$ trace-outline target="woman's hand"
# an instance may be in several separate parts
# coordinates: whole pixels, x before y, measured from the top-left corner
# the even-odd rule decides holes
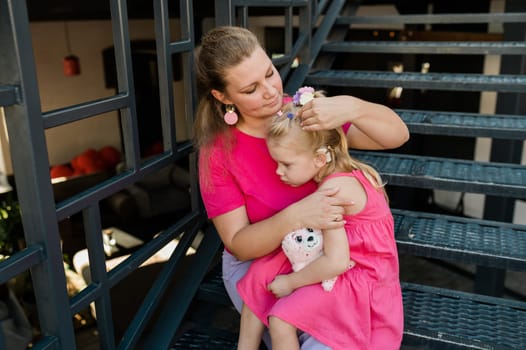
[[[346,223],[343,221],[344,207],[355,203],[338,197],[339,188],[327,188],[325,189],[320,189],[289,207],[291,211],[288,215],[293,215],[298,221],[298,228],[305,227],[313,228],[323,230],[341,228]]]
[[[373,150],[398,148],[410,138],[408,128],[401,118],[390,108],[381,104],[366,101],[352,96],[340,95],[341,96],[315,98],[304,105],[298,113],[302,121],[301,125],[306,130],[316,130],[331,129],[339,127],[346,123],[352,123],[346,135],[349,148]]]
[[[306,130],[324,130],[336,128],[341,126],[349,121],[355,113],[353,112],[354,104],[351,96],[335,96],[333,97],[326,97],[314,98],[303,106],[298,113],[298,115],[301,120],[301,126]]]

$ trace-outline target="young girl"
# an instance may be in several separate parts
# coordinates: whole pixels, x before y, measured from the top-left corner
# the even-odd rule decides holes
[[[297,330],[302,330],[335,350],[364,349],[399,349],[403,331],[403,308],[399,278],[397,250],[394,235],[393,220],[381,178],[375,169],[349,156],[346,139],[341,128],[316,131],[304,131],[296,114],[298,108],[317,95],[312,88],[302,88],[295,96],[294,103],[287,105],[274,120],[267,135],[267,143],[271,156],[278,162],[276,173],[283,182],[291,186],[299,186],[313,179],[318,183],[320,188],[339,187],[341,195],[354,201],[354,205],[346,207],[343,219],[345,223],[344,228],[323,231],[324,245],[324,254],[301,270],[292,273],[291,266],[283,252],[279,251],[254,261],[246,274],[238,284],[238,290],[244,302],[241,321],[239,350],[257,349],[264,329],[263,324],[269,327],[273,350],[288,349],[299,349]],[[332,291],[328,292],[323,289],[320,282],[338,276]],[[349,269],[350,257],[356,266]]]

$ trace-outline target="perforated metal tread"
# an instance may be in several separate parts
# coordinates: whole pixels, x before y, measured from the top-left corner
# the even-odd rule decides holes
[[[395,209],[392,209],[395,225],[395,235],[399,251],[414,255],[474,264],[483,266],[526,271],[526,226],[522,225],[436,214]],[[207,276],[207,277],[199,289],[199,299],[215,302],[220,302],[225,305],[229,305],[230,301],[226,295],[218,292],[218,287],[223,284],[218,267]]]
[[[230,305],[232,304],[227,294],[223,283],[221,270],[221,266],[218,265],[211,270],[207,275],[201,284],[197,293],[197,298],[204,301],[221,304],[222,305]]]
[[[496,115],[469,113],[441,112],[437,111],[411,110],[398,109],[396,111],[407,125],[411,133],[422,134],[456,136],[475,137],[486,137],[506,139],[516,139],[521,140],[526,139],[526,116],[514,115]]]
[[[237,350],[237,335],[231,333],[223,332],[220,333],[213,330],[189,330],[178,338],[170,348],[170,350],[189,350],[193,349],[200,350]]]
[[[395,225],[395,234],[399,251],[414,255],[470,263],[478,265],[515,270],[526,270],[526,226],[451,216],[392,209]]]
[[[352,150],[350,155],[375,167],[380,173],[387,184],[411,187],[448,190],[453,191],[479,193],[516,198],[526,198],[526,166],[506,163],[495,163],[460,160],[425,156],[419,156],[381,152],[358,151]]]
[[[526,43],[517,41],[495,42],[457,42],[453,41],[443,42],[417,41],[400,41],[396,42],[386,41],[346,41],[344,42],[331,42],[327,43],[322,46],[322,51],[327,52],[352,52],[375,53],[409,53],[422,54],[426,53],[433,54],[478,54],[482,55],[497,54],[505,54],[509,55],[514,54],[526,54]]]
[[[508,13],[456,13],[426,14],[387,15],[365,16],[339,16],[335,23],[338,24],[406,24],[428,24],[459,23],[463,24],[472,23],[525,23],[526,13],[520,12],[510,12]]]
[[[405,320],[404,343],[410,344],[427,343],[431,342],[441,344],[440,349],[464,348],[477,349],[526,349],[526,334],[523,330],[526,324],[526,303],[505,299],[414,284],[402,283]]]
[[[404,310],[404,344],[413,345],[435,343],[441,349],[469,348],[474,349],[526,349],[526,334],[520,330],[526,325],[526,303],[500,298],[489,297],[475,294],[409,283],[402,283]],[[216,296],[219,303],[229,302],[220,275],[220,270],[216,269],[204,282],[201,287],[207,289],[207,297]],[[205,334],[194,335],[190,333],[182,338],[174,349],[198,349],[200,345],[216,342],[222,346],[227,340],[221,336],[212,340],[213,336]],[[227,347],[217,347],[217,349],[230,349]],[[188,344],[198,344],[193,347]],[[201,349],[213,349],[205,347]]]
[[[405,88],[420,89],[452,90],[457,91],[489,91],[522,93],[526,92],[526,76],[522,75],[494,75],[472,74],[430,73],[425,74],[421,73],[409,72],[399,73],[380,71],[324,70],[320,70],[311,73],[306,77],[304,82],[306,85],[339,86],[378,87],[390,88],[397,86]]]

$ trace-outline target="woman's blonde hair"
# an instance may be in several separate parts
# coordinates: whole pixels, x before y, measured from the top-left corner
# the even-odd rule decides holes
[[[256,36],[246,28],[231,26],[221,26],[213,29],[202,37],[200,46],[196,49],[195,62],[198,95],[199,99],[194,126],[194,140],[197,147],[208,145],[217,135],[226,131],[229,127],[223,120],[224,108],[222,104],[212,96],[211,91],[216,90],[224,92],[227,84],[225,77],[227,70],[237,65],[250,56],[260,45]]]
[[[304,145],[312,150],[313,157],[320,149],[326,149],[330,154],[330,160],[326,165],[317,175],[315,180],[320,181],[337,170],[340,171],[346,171],[361,170],[366,177],[377,190],[382,191],[387,199],[387,195],[385,191],[384,184],[379,174],[373,167],[350,156],[346,137],[341,127],[328,130],[304,131],[300,126],[301,121],[297,116],[297,111],[302,107],[289,103],[283,107],[282,112],[277,116],[273,120],[267,135],[267,141],[271,142],[280,140],[291,132],[295,132],[294,137],[300,136]],[[325,95],[320,91],[315,91],[314,97],[320,97]]]

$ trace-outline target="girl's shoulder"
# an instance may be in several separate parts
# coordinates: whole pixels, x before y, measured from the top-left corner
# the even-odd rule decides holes
[[[362,173],[361,170],[357,170],[341,172],[335,172],[326,176],[319,185],[326,183],[327,182],[332,182],[341,180],[342,181],[353,181],[350,179],[355,179],[359,178]]]
[[[360,180],[359,175],[362,171],[356,170],[351,172],[339,172],[333,173],[324,178],[319,185],[320,188],[325,188],[336,187],[343,188],[352,192],[358,191],[360,192],[364,192],[364,190],[361,179]]]
[[[326,177],[320,185],[320,188],[340,188],[337,196],[343,199],[352,201],[355,204],[346,208],[346,215],[355,215],[362,211],[366,205],[368,196],[367,191],[363,183],[359,178],[360,171],[353,171],[351,172],[334,173]]]

